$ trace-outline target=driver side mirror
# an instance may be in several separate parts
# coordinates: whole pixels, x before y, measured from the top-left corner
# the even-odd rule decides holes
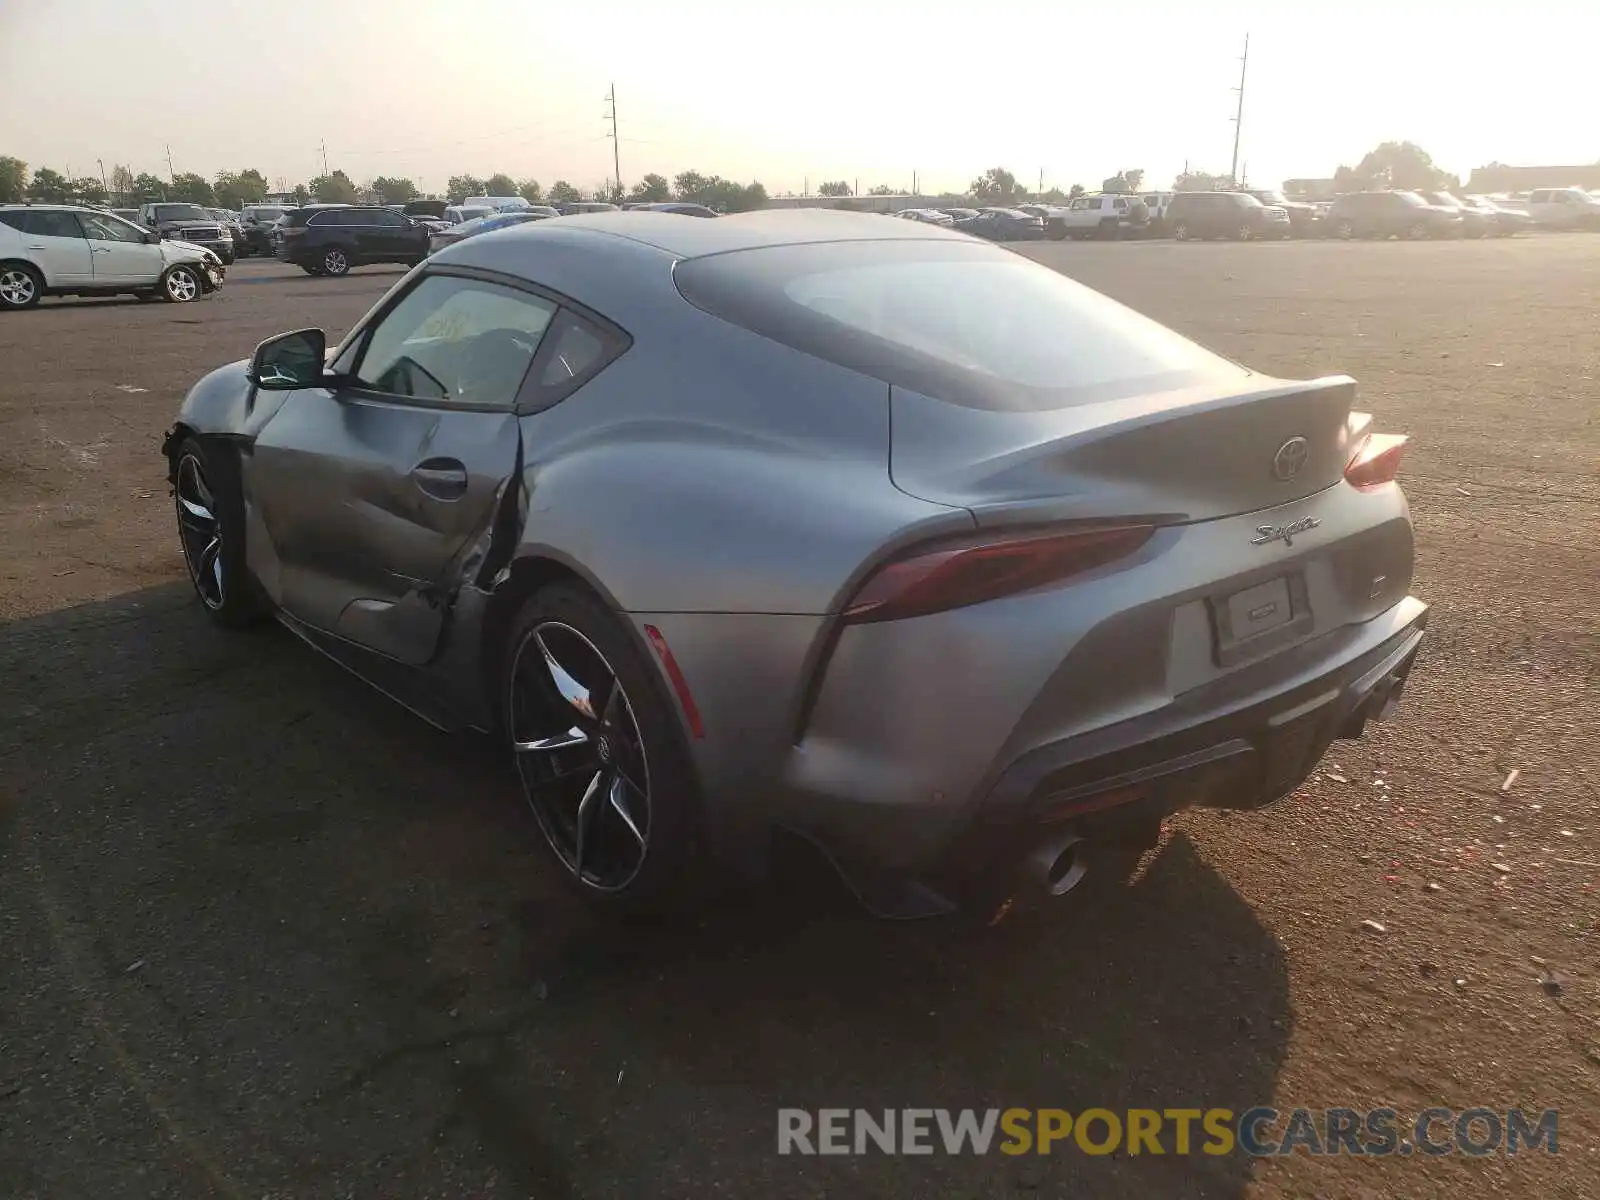
[[[257,388],[265,390],[291,390],[314,386],[325,376],[326,337],[322,329],[310,328],[283,334],[263,342],[255,349],[248,375]]]

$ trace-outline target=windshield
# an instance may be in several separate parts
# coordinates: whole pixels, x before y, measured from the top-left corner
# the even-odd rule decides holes
[[[155,219],[160,222],[181,221],[203,221],[214,220],[200,206],[192,204],[164,204],[155,206]]]
[[[1405,203],[1412,206],[1426,206],[1427,202],[1420,196],[1414,192],[1406,191],[1397,191],[1393,194],[1397,196]]]
[[[715,315],[849,369],[955,404],[986,410],[1041,411],[1247,375],[1243,369],[1058,273],[1003,250],[938,242],[894,241],[775,247],[713,255],[681,264],[675,276],[685,298]]]
[[[1251,194],[1261,202],[1270,205],[1281,205],[1289,203],[1281,191],[1271,190],[1257,190]]]

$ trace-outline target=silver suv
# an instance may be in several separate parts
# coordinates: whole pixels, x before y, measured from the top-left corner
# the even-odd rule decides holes
[[[106,211],[63,205],[0,205],[0,309],[25,309],[34,306],[45,295],[89,295],[132,294],[179,303],[191,302],[221,287],[225,269],[216,253],[202,247],[160,237]]]

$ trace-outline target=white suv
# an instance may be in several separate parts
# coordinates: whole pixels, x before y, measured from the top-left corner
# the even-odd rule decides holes
[[[1529,194],[1526,208],[1529,216],[1536,225],[1552,228],[1600,228],[1600,199],[1577,187],[1536,189]]]
[[[1118,237],[1129,232],[1143,232],[1148,225],[1150,213],[1146,204],[1138,195],[1102,193],[1081,196],[1071,201],[1060,219],[1067,235],[1076,239],[1096,237]]]
[[[63,205],[0,205],[0,310],[32,308],[44,295],[106,295],[127,293],[185,304],[221,287],[225,269],[216,253],[182,241],[166,240],[106,211]]]

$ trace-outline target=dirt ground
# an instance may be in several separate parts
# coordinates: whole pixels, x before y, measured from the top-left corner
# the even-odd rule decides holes
[[[1120,907],[1059,913],[984,934],[944,924],[877,924],[809,888],[741,896],[692,927],[640,934],[597,923],[556,890],[500,758],[478,740],[437,735],[280,632],[226,636],[204,621],[185,585],[157,444],[189,382],[274,332],[315,323],[341,335],[396,277],[372,268],[337,282],[241,263],[219,297],[188,307],[66,300],[0,322],[0,1197],[998,1196],[1205,1197],[1600,1196],[1600,637],[1600,236],[1457,244],[1047,245],[1035,256],[1251,365],[1289,375],[1350,372],[1382,427],[1416,438],[1404,472],[1420,539],[1416,591],[1434,606],[1428,642],[1395,721],[1336,748],[1301,793],[1257,815],[1186,815]],[[792,1158],[775,1153],[778,1107],[1228,1107],[1558,1108],[1559,1155],[1267,1159],[1180,1157]]]

